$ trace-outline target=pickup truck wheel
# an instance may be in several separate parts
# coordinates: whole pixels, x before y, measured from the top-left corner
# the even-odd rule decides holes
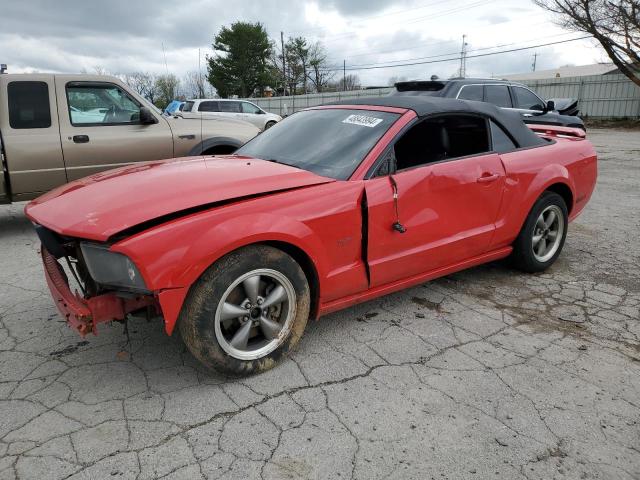
[[[244,375],[269,370],[297,344],[302,335],[308,319],[310,306],[310,289],[305,275],[298,263],[285,252],[269,246],[256,245],[243,248],[229,254],[211,266],[192,288],[180,315],[179,328],[186,345],[194,356],[206,366],[230,375]]]
[[[566,204],[562,197],[555,192],[545,191],[536,202],[529,214],[521,231],[514,244],[514,251],[512,257],[516,266],[526,272],[539,272],[546,269],[554,263],[561,252],[565,242],[568,225],[568,213]]]
[[[268,121],[270,122],[267,122],[265,126],[265,130],[266,130],[274,126],[277,122],[273,121]]]

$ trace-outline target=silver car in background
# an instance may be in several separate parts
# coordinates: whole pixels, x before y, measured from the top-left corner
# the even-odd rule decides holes
[[[274,125],[283,118],[276,114],[266,112],[256,105],[246,100],[224,99],[193,99],[186,101],[181,111],[175,113],[176,116],[180,116],[186,118],[213,116],[220,117],[232,118],[248,122],[263,130],[267,129]]]

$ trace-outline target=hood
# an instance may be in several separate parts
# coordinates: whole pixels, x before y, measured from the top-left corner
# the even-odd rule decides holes
[[[33,221],[62,235],[100,241],[105,241],[110,237],[124,230],[161,217],[224,201],[335,181],[301,169],[248,157],[225,156],[219,157],[194,157],[142,163],[108,171],[78,180],[57,188],[29,203],[25,209],[26,215]]]
[[[554,101],[555,106],[555,110],[562,115],[575,116],[579,113],[577,100],[573,98],[555,98],[550,100]]]

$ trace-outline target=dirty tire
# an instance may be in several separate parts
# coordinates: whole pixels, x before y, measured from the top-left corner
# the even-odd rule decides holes
[[[563,198],[556,193],[549,191],[545,191],[537,200],[531,210],[518,236],[513,245],[514,249],[511,256],[512,262],[517,268],[523,271],[531,273],[544,271],[554,263],[562,251],[566,237],[568,225],[568,212],[566,204]],[[559,229],[559,242],[554,253],[542,261],[534,252],[534,236],[540,216],[550,209],[561,214],[557,225]]]
[[[254,245],[241,248],[228,254],[209,267],[191,288],[179,317],[179,327],[183,340],[192,354],[207,367],[232,376],[247,375],[268,370],[297,345],[304,331],[310,311],[310,291],[307,279],[299,264],[288,254],[276,248],[264,245]],[[227,290],[238,278],[257,269],[269,269],[280,273],[288,279],[295,292],[295,313],[292,317],[291,327],[276,349],[259,358],[248,360],[243,360],[230,355],[221,345],[216,334],[215,321],[217,309]]]
[[[273,121],[268,121],[270,122],[267,122],[265,126],[265,130],[266,130],[274,126],[277,122]]]

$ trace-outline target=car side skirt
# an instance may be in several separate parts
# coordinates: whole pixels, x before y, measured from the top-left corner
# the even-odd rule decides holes
[[[455,264],[384,285],[353,295],[325,303],[321,303],[319,310],[318,317],[343,309],[356,304],[371,300],[377,297],[392,293],[412,286],[472,267],[489,262],[507,257],[513,250],[511,246],[507,246]]]

